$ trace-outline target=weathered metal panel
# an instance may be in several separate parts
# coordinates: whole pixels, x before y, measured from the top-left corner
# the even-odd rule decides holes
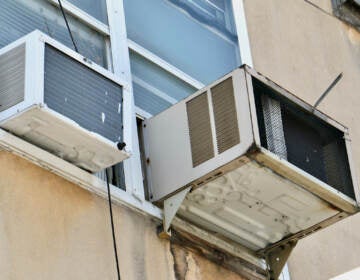
[[[25,72],[25,43],[0,56],[0,112],[4,111],[12,106],[17,104],[24,100],[24,94]]]
[[[84,128],[99,134],[114,142],[122,141],[122,87],[74,60],[57,50],[47,45],[45,49],[45,69],[44,100],[49,108],[71,119]]]
[[[187,114],[188,118],[190,140],[193,166],[195,167],[204,162],[214,157],[214,147],[212,139],[212,134],[211,127],[209,109],[207,92],[204,93],[199,95],[186,103]]]

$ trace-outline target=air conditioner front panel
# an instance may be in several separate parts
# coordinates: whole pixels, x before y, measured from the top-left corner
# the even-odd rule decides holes
[[[16,135],[80,167],[93,172],[98,172],[104,168],[115,164],[127,158],[128,154],[117,149],[114,143],[97,134],[88,131],[81,127],[75,122],[47,108],[38,106],[33,106],[21,113],[1,123],[1,127],[10,131]]]
[[[45,49],[45,64],[44,87],[44,101],[47,106],[53,110],[75,121],[82,127],[98,134],[114,142],[122,142],[122,87],[118,84],[104,77],[56,49],[46,44]]]
[[[354,200],[356,199],[355,190],[356,186],[353,183],[353,177],[351,173],[347,147],[346,146],[347,137],[344,131],[334,126],[301,107],[297,104],[285,98],[268,85],[253,77],[252,82],[256,106],[256,110],[257,122],[253,125],[258,127],[261,140],[260,145],[280,158],[284,159],[295,166]]]

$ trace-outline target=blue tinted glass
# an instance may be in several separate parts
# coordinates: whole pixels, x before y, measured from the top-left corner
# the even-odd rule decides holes
[[[189,0],[124,0],[125,11],[128,37],[132,40],[201,82],[205,84],[209,83],[234,69],[241,64],[238,55],[237,39],[233,31],[230,0],[223,1]],[[217,7],[216,2],[224,3]],[[222,8],[226,8],[225,11],[221,12]]]
[[[90,15],[106,24],[108,23],[107,16],[106,4],[106,0],[67,0],[76,6],[83,10]]]
[[[49,1],[43,0],[0,0],[0,48],[37,29],[45,33],[71,48],[73,48],[64,20],[58,7],[52,5]],[[73,17],[68,15],[69,24],[80,53],[100,65],[106,66],[106,61],[105,56],[106,50],[104,37],[80,22]]]
[[[184,98],[196,91],[196,89],[141,56],[134,52],[130,52],[131,71],[132,71],[135,105],[147,112],[154,115],[162,111],[171,106],[171,105]]]

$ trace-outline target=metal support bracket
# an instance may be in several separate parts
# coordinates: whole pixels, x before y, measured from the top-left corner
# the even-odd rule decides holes
[[[283,268],[285,265],[289,257],[291,252],[296,245],[298,241],[289,241],[291,242],[279,246],[274,248],[269,251],[267,251],[265,256],[268,268],[269,276],[269,280],[278,280]]]
[[[164,204],[163,223],[163,230],[158,233],[159,237],[168,239],[171,235],[170,229],[171,223],[174,218],[184,199],[191,189],[191,187],[189,187],[185,189],[164,200]]]

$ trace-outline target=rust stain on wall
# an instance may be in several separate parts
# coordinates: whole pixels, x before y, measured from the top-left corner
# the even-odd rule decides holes
[[[171,249],[170,249],[174,259],[174,269],[176,280],[215,280],[219,279],[226,280],[243,280],[247,279],[238,274],[226,269],[219,265],[185,248],[175,244],[171,244]]]

